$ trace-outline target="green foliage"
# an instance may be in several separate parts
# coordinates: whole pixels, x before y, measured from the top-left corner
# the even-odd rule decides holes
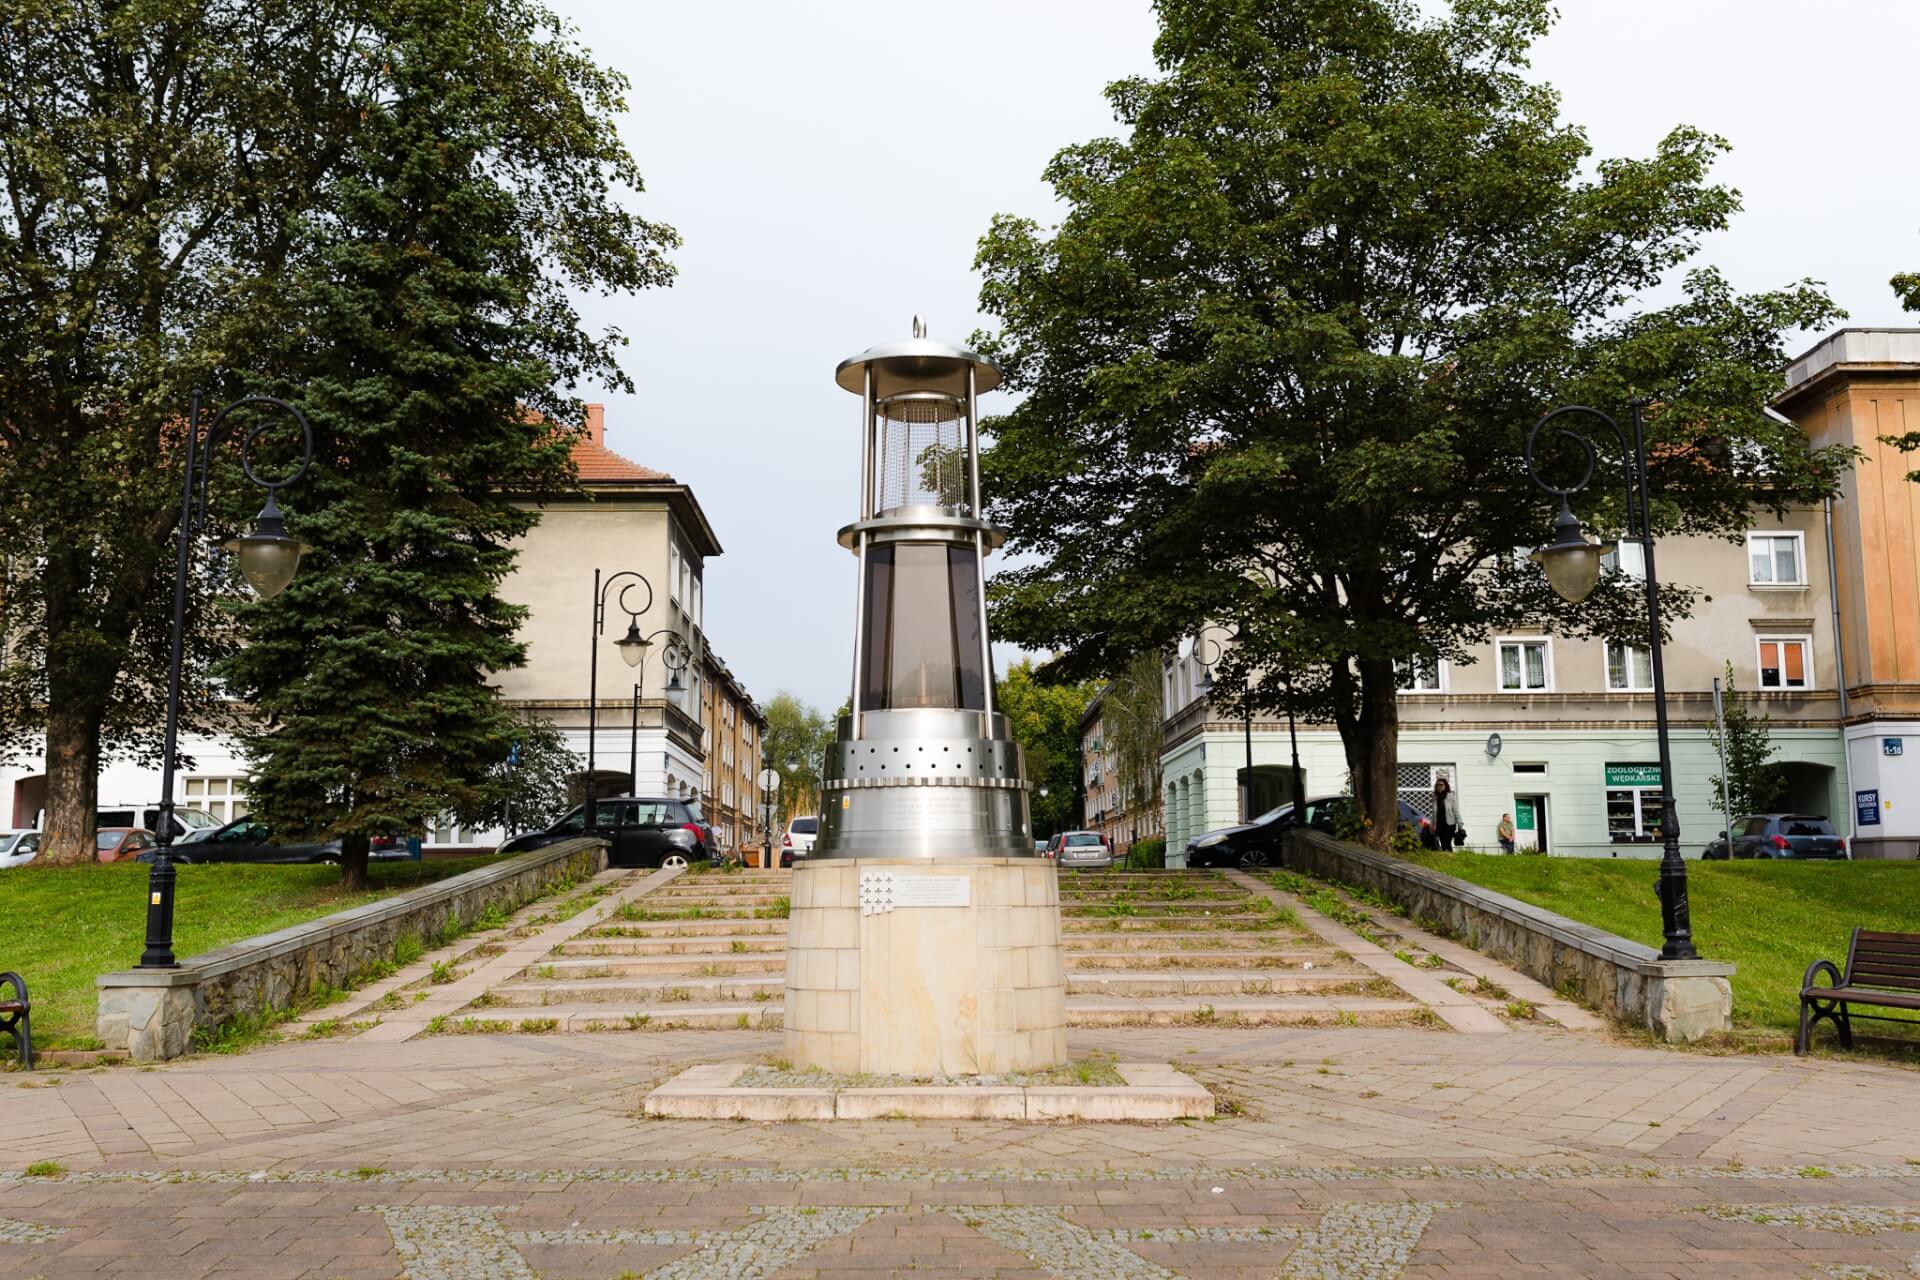
[[[371,744],[394,719],[471,714],[440,680],[394,689],[381,669],[408,663],[496,671],[512,621],[491,592],[514,524],[496,490],[560,473],[503,424],[519,402],[572,421],[577,408],[553,389],[586,377],[621,385],[611,354],[620,336],[583,333],[569,298],[665,282],[671,234],[625,207],[640,179],[615,130],[623,82],[585,59],[538,0],[50,0],[10,9],[0,47],[0,339],[0,555],[43,567],[9,582],[0,649],[0,745],[19,746],[44,727],[49,759],[47,861],[90,859],[96,779],[103,757],[155,758],[183,456],[179,426],[195,388],[215,406],[244,391],[283,390],[310,412],[319,431],[319,474],[287,496],[295,530],[319,547],[308,584],[280,608],[334,626],[351,596],[358,614],[388,612],[393,661],[355,623],[332,655],[344,670],[369,669],[364,689],[337,668],[323,682],[357,721],[334,744]],[[191,576],[184,690],[188,730],[232,727],[207,673],[242,637],[219,603],[241,594],[224,566]],[[307,780],[331,806],[311,823],[357,835],[419,806],[376,785],[368,796],[315,767]],[[215,455],[211,540],[241,525],[261,503],[229,446]],[[395,566],[438,557],[445,571],[438,589],[409,593]],[[499,757],[460,745],[435,772],[481,771]],[[272,431],[255,457],[270,474],[284,458],[285,430]],[[298,717],[309,709],[277,701],[269,713]]]
[[[278,364],[295,374],[260,384],[302,402],[322,442],[292,529],[314,546],[288,592],[243,610],[250,642],[224,666],[234,693],[257,708],[262,722],[244,735],[254,812],[281,829],[343,837],[343,876],[360,874],[369,837],[390,830],[417,831],[440,814],[499,815],[510,743],[530,732],[501,696],[494,676],[526,660],[517,629],[527,612],[498,594],[520,539],[539,519],[525,497],[567,487],[574,402],[553,390],[586,377],[626,385],[614,358],[617,336],[586,333],[571,301],[578,290],[634,291],[668,278],[659,252],[673,236],[632,216],[618,194],[640,183],[613,123],[621,81],[554,36],[555,20],[532,0],[397,0],[384,7],[383,92],[366,100],[356,133],[319,195],[320,211],[300,221],[303,252],[286,283]]]
[[[763,760],[782,774],[779,792],[780,813],[789,816],[819,812],[819,772],[824,752],[835,739],[835,724],[826,715],[782,689],[764,707],[768,723],[763,735]]]
[[[1108,684],[1102,695],[1100,731],[1106,755],[1112,760],[1126,813],[1142,815],[1157,811],[1161,807],[1163,729],[1162,664],[1159,652],[1142,652],[1134,656]]]
[[[1164,837],[1153,837],[1135,841],[1128,850],[1125,861],[1125,866],[1130,869],[1156,869],[1164,867],[1166,844]]]
[[[995,706],[1008,719],[1013,737],[1024,750],[1034,833],[1040,838],[1050,835],[1079,820],[1080,720],[1096,689],[1091,682],[1068,684],[1046,682],[1037,677],[1032,659],[1023,658],[1014,663],[996,685]]]
[[[505,755],[489,770],[487,787],[476,790],[469,803],[479,807],[452,811],[454,818],[464,824],[481,826],[506,816],[512,831],[540,830],[559,820],[571,806],[570,783],[584,768],[584,759],[567,745],[564,737],[550,721],[534,712],[519,712],[512,740],[518,743],[518,765],[509,765]]]
[[[1109,87],[1120,135],[1066,147],[1045,170],[1064,211],[1055,231],[1014,215],[997,217],[980,244],[981,309],[1000,324],[979,342],[1005,366],[1020,403],[991,425],[985,487],[1015,555],[992,583],[998,634],[1049,651],[1064,678],[1113,671],[1214,619],[1236,637],[1214,677],[1229,689],[1256,674],[1252,703],[1336,724],[1373,839],[1384,845],[1394,828],[1397,725],[1395,662],[1414,656],[1470,662],[1497,631],[1531,621],[1570,635],[1634,636],[1643,616],[1637,583],[1615,573],[1581,609],[1563,604],[1513,548],[1543,542],[1554,512],[1524,472],[1524,435],[1543,411],[1568,401],[1615,408],[1647,396],[1656,531],[1726,536],[1745,528],[1755,506],[1779,512],[1830,493],[1854,452],[1817,449],[1761,412],[1781,384],[1785,335],[1824,324],[1838,313],[1811,282],[1742,296],[1711,270],[1688,274],[1679,300],[1660,308],[1640,302],[1737,211],[1736,193],[1708,180],[1722,140],[1678,127],[1646,159],[1593,159],[1583,132],[1558,118],[1556,94],[1522,76],[1527,49],[1549,26],[1547,0],[1460,4],[1432,13],[1405,0],[1160,0],[1159,73]],[[1621,528],[1622,450],[1608,437],[1580,513],[1604,533]],[[1576,458],[1548,440],[1542,466],[1563,482]],[[1684,616],[1691,593],[1663,583],[1670,617]]]
[[[1756,711],[1738,696],[1732,664],[1727,663],[1724,675],[1724,738],[1717,726],[1709,726],[1709,734],[1726,765],[1726,798],[1731,807],[1730,821],[1742,815],[1769,812],[1786,788],[1787,781],[1781,765],[1771,762],[1778,751],[1770,739],[1770,717],[1765,711]],[[1715,775],[1710,782],[1716,800],[1722,795],[1722,777]]]

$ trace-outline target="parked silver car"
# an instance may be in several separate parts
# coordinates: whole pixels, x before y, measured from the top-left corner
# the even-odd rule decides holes
[[[1056,862],[1061,868],[1086,869],[1107,869],[1113,865],[1112,850],[1105,837],[1096,832],[1086,831],[1071,831],[1061,833],[1054,838],[1053,849]]]
[[[37,856],[41,835],[36,829],[16,831],[0,831],[0,869],[24,866]]]

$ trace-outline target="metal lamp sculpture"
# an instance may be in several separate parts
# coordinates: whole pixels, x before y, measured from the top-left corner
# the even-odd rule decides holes
[[[983,606],[985,557],[1005,536],[980,515],[976,397],[1000,382],[999,369],[977,353],[929,340],[917,319],[912,341],[876,347],[841,363],[835,381],[863,397],[861,517],[837,535],[858,560],[859,582],[851,708],[827,757],[816,858],[1033,856],[1022,754],[993,705],[992,670]]]
[[[789,1059],[828,1069],[907,1073],[999,1071],[1056,1063],[1064,1058],[1064,991],[1055,869],[1035,853],[1022,753],[993,702],[992,666],[984,608],[984,558],[1005,536],[983,516],[980,497],[977,397],[1000,384],[1000,369],[976,352],[930,340],[917,318],[911,340],[874,347],[839,364],[836,383],[862,398],[862,445],[859,518],[838,534],[857,561],[858,591],[851,707],[823,761],[818,842],[795,873],[785,1021]]]

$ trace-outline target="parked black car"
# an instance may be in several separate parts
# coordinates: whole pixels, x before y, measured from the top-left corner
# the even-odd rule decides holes
[[[697,803],[689,799],[654,797],[616,797],[596,801],[597,829],[610,842],[609,857],[610,865],[651,867],[682,866],[708,857],[712,840]],[[524,852],[586,833],[586,806],[576,807],[547,830],[515,836],[500,845],[497,852],[505,854]]]
[[[324,842],[278,842],[266,824],[250,817],[242,817],[216,828],[193,842],[174,845],[172,861],[183,864],[210,863],[306,864],[340,861],[339,840]],[[151,863],[157,850],[148,849],[135,856],[135,861]]]
[[[1285,833],[1303,823],[1332,834],[1339,819],[1352,810],[1354,802],[1351,796],[1329,796],[1307,800],[1303,818],[1296,816],[1292,803],[1275,808],[1245,824],[1210,831],[1191,840],[1186,847],[1188,867],[1230,866],[1252,868],[1281,864]],[[1398,805],[1401,823],[1418,830],[1424,821],[1409,804],[1402,800]]]
[[[1702,851],[1702,858],[1707,860],[1753,859],[1843,860],[1849,857],[1846,844],[1825,816],[1783,814],[1746,815],[1736,820],[1730,838],[1725,831]]]

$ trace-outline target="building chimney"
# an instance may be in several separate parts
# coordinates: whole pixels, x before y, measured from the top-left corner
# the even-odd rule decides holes
[[[585,405],[587,434],[591,443],[596,446],[605,447],[604,404],[590,403]]]

